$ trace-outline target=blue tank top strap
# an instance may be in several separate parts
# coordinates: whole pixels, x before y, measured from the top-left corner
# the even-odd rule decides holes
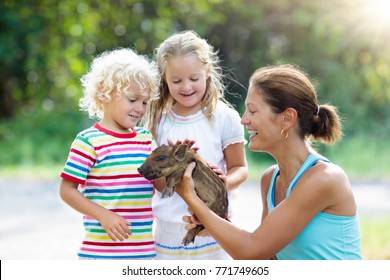
[[[331,162],[328,159],[318,154],[310,154],[306,159],[291,182],[289,185],[286,195],[287,198],[299,179],[305,172],[307,170],[315,164],[318,160],[322,160],[327,162]],[[275,197],[275,187],[276,177],[279,175],[280,171],[278,166],[277,166],[273,173],[273,174],[268,192],[267,200],[273,204],[268,206],[272,209],[275,205],[274,201]]]
[[[286,197],[289,196],[290,193],[295,186],[297,182],[303,174],[319,160],[322,160],[328,162],[330,161],[326,158],[318,154],[310,154],[306,159],[291,182],[288,188],[286,195]]]
[[[272,180],[271,178],[270,186],[268,192],[267,200],[268,202],[272,202],[272,205],[269,204],[269,207],[273,208],[275,204],[275,186],[276,178],[279,174],[279,167],[277,166],[273,173]]]

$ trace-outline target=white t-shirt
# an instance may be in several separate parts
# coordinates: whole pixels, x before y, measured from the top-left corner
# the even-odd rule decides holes
[[[226,166],[224,158],[223,150],[231,144],[238,143],[245,143],[244,133],[244,129],[240,122],[241,120],[238,112],[219,101],[213,114],[214,122],[210,123],[200,109],[196,114],[189,116],[178,116],[171,110],[164,114],[158,128],[158,137],[157,141],[158,145],[168,144],[167,139],[171,139],[174,143],[178,140],[192,139],[196,141],[194,147],[199,147],[198,153],[206,162],[217,164],[226,174]],[[166,198],[161,198],[161,193],[157,191],[153,197],[153,214],[155,218],[160,219],[166,222],[182,223],[182,217],[188,214],[188,207],[181,197],[175,193],[172,197]],[[231,191],[229,195],[231,198]]]

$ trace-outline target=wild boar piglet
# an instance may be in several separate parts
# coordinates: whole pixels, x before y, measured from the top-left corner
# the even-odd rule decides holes
[[[214,212],[220,217],[227,219],[228,211],[228,197],[226,188],[224,183],[212,169],[208,167],[202,158],[197,154],[195,150],[190,149],[187,144],[178,144],[174,146],[169,146],[163,145],[157,148],[150,154],[142,165],[138,169],[139,174],[149,180],[157,179],[162,177],[166,177],[166,185],[162,193],[162,197],[169,197],[173,195],[176,184],[181,181],[184,171],[190,162],[195,162],[196,166],[193,172],[195,191],[202,201]],[[183,239],[182,244],[186,246],[193,241],[197,235],[205,226],[199,225],[188,231]]]

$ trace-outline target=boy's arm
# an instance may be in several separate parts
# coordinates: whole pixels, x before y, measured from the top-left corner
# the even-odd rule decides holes
[[[115,241],[118,240],[122,241],[128,238],[131,234],[129,227],[130,223],[117,214],[93,202],[81,194],[77,188],[78,187],[78,183],[65,179],[62,179],[60,186],[60,196],[62,200],[74,209],[79,212],[85,215],[92,217],[100,222],[102,226],[106,231],[110,238]]]

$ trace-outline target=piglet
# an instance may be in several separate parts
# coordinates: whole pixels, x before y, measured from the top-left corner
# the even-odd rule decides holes
[[[191,162],[195,162],[196,166],[193,172],[195,191],[202,201],[214,212],[219,216],[227,220],[228,212],[228,197],[226,188],[224,183],[212,169],[208,167],[204,160],[197,154],[195,150],[189,148],[187,144],[178,144],[173,146],[169,146],[163,145],[157,148],[150,154],[142,165],[138,169],[139,174],[149,180],[157,179],[162,177],[166,177],[166,185],[162,192],[162,197],[169,197],[173,195],[176,184],[181,181],[184,172],[187,166]],[[193,242],[200,230],[204,229],[204,225],[197,225],[196,227],[188,231],[181,243],[185,246]]]

